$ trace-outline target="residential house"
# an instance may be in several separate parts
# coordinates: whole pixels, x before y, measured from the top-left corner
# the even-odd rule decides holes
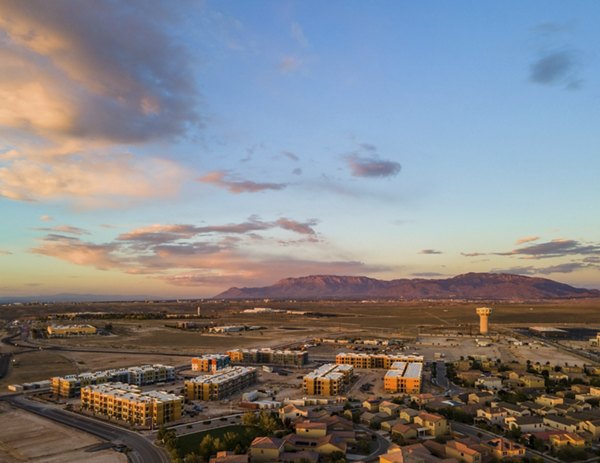
[[[274,437],[257,437],[252,442],[250,446],[249,452],[252,462],[275,462],[279,461],[280,454],[283,452],[284,444],[284,440]]]
[[[445,417],[438,414],[430,413],[421,413],[414,418],[414,423],[428,430],[428,435],[435,437],[439,437],[449,433],[450,427],[448,422]]]
[[[486,407],[478,410],[477,411],[476,421],[484,423],[490,425],[504,426],[505,419],[508,415],[506,411],[502,408],[496,407]]]
[[[461,462],[468,463],[482,463],[482,456],[481,452],[477,450],[465,443],[458,440],[452,440],[445,443],[445,456],[447,457],[454,458]]]
[[[507,439],[501,438],[496,438],[487,442],[486,445],[491,448],[493,456],[498,459],[501,460],[519,458],[523,458],[526,453],[526,448],[519,444],[513,442]]]
[[[536,389],[540,389],[545,388],[545,381],[543,376],[531,375],[527,374],[520,377],[520,382],[523,387],[527,388]]]
[[[545,416],[543,419],[543,423],[550,428],[568,432],[573,433],[577,433],[580,429],[578,420],[569,417],[563,416],[554,415],[550,416]]]
[[[390,416],[394,417],[398,417],[401,406],[390,401],[384,401],[380,403],[379,407],[379,411],[387,414]]]
[[[546,427],[543,422],[543,418],[539,416],[508,416],[505,420],[505,425],[506,429],[511,430],[518,430],[524,433],[529,433],[542,431],[546,429]]]
[[[309,420],[305,421],[299,422],[295,425],[296,434],[303,436],[314,438],[321,437],[327,435],[327,427],[326,423],[320,422],[313,422]]]
[[[238,455],[231,451],[218,451],[215,457],[211,457],[209,461],[211,463],[249,463],[249,456],[245,454],[243,455]]]

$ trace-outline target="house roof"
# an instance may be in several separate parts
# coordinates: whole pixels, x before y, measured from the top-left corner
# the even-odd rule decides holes
[[[283,444],[283,440],[275,437],[257,437],[252,441],[251,446],[252,448],[275,449],[280,449]]]

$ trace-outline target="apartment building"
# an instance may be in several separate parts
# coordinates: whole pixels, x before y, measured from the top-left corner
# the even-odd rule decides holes
[[[192,371],[208,372],[212,372],[212,373],[230,366],[230,359],[229,355],[219,354],[208,354],[198,357],[194,357],[191,361]]]
[[[421,390],[421,383],[423,364],[421,363],[409,363],[398,361],[392,364],[390,369],[384,377],[384,388],[386,392],[408,394],[419,394]]]
[[[184,386],[187,400],[220,400],[231,395],[236,393],[253,384],[257,381],[257,368],[236,366],[227,368],[218,371],[212,375],[201,376],[185,381]]]
[[[97,329],[93,326],[88,324],[60,325],[52,324],[47,327],[47,333],[49,337],[68,337],[72,336],[93,335],[97,333]]]
[[[305,394],[314,395],[321,395],[328,396],[341,394],[352,377],[354,368],[350,365],[340,364],[325,364],[320,367],[305,375],[303,379],[303,386]]]
[[[51,387],[53,394],[62,397],[74,397],[80,394],[81,388],[90,385],[97,385],[109,382],[116,382],[128,384],[133,384],[138,386],[147,385],[163,382],[170,382],[175,380],[175,367],[160,364],[137,366],[120,369],[115,369],[93,372],[88,372],[75,375],[69,375],[62,377],[51,377]]]
[[[104,415],[110,418],[122,420],[135,425],[144,426],[157,426],[181,418],[183,406],[183,397],[161,391],[154,391],[142,392],[138,386],[122,383],[104,383],[104,384],[84,386],[81,390],[81,405],[83,409],[91,410],[95,413]]]
[[[261,349],[239,349],[231,350],[226,353],[230,358],[232,363],[244,363],[288,365],[293,366],[301,366],[308,363],[308,352],[299,350],[279,350],[267,348]]]
[[[394,362],[415,363],[423,363],[424,360],[423,356],[417,355],[391,354],[378,354],[356,353],[341,353],[336,356],[336,364],[341,364],[350,365],[356,368],[361,368],[368,369],[375,368],[390,369]]]

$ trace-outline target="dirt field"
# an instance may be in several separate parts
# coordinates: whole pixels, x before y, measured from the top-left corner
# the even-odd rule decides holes
[[[0,404],[0,420],[10,426],[4,426],[0,438],[0,461],[7,463],[38,462],[49,463],[83,462],[90,463],[124,463],[128,460],[125,455],[116,452],[109,448],[95,451],[95,447],[100,447],[102,441],[88,434],[71,429],[32,414],[10,407],[6,404]]]
[[[0,390],[5,391],[7,384],[37,381],[49,379],[51,376],[75,373],[79,371],[75,362],[71,360],[66,356],[59,353],[44,351],[34,351],[21,354],[13,357],[15,362],[11,368],[8,376],[0,380]]]

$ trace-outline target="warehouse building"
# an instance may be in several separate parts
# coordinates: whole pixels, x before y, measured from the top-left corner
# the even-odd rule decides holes
[[[58,325],[52,324],[47,327],[47,331],[48,337],[67,337],[74,336],[93,335],[97,333],[97,329],[93,326],[88,324],[62,325]]]
[[[303,384],[304,392],[309,395],[322,395],[326,396],[337,395],[343,393],[347,385],[352,377],[354,368],[350,365],[332,364],[325,364],[320,367],[305,375],[303,379]]]
[[[158,426],[181,418],[183,406],[183,397],[181,396],[160,391],[141,392],[138,386],[121,383],[104,383],[106,384],[84,386],[81,390],[81,405],[83,409],[91,410],[95,413],[127,422],[131,424],[142,426]]]
[[[184,386],[187,400],[220,400],[241,391],[245,388],[253,384],[257,381],[257,368],[236,366],[237,367],[229,367],[219,371],[212,375],[201,376],[185,381]]]

